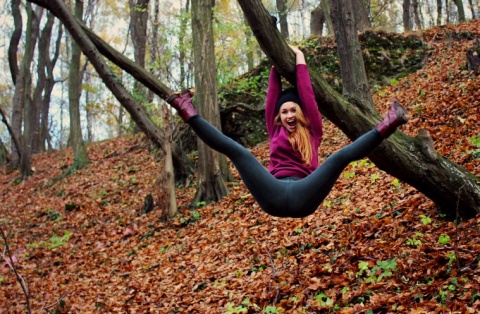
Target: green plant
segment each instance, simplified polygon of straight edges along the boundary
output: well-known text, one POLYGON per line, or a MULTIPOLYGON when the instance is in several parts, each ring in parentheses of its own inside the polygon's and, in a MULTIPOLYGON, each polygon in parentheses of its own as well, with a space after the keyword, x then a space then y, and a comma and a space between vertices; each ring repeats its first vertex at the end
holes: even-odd
POLYGON ((427 225, 431 223, 432 222, 431 218, 422 214, 421 216, 420 214, 420 217, 422 224, 427 225))
POLYGON ((274 306, 268 305, 270 306, 266 306, 263 310, 262 313, 267 314, 274 314, 283 313, 283 310, 274 306))
POLYGON ((347 179, 353 178, 355 176, 355 172, 345 171, 344 173, 344 177, 347 179))
POLYGON ((473 158, 480 158, 480 134, 476 135, 478 136, 473 136, 468 138, 468 141, 476 148, 472 150, 467 150, 467 153, 471 154, 473 158))
POLYGON ((55 234, 50 238, 49 243, 47 243, 47 247, 50 249, 53 249, 57 247, 62 246, 67 243, 70 238, 72 235, 72 233, 67 230, 68 231, 65 231, 63 236, 60 237, 55 234))
POLYGON ((407 238, 406 243, 408 245, 412 247, 417 247, 423 244, 419 238, 423 237, 423 234, 419 232, 416 232, 414 236, 411 237, 413 238, 407 238))
POLYGON ((447 258, 449 259, 448 264, 448 266, 451 266, 452 265, 455 260, 456 262, 457 257, 455 253, 451 252, 452 253, 447 253, 447 258))
POLYGON ((440 235, 438 239, 438 243, 445 245, 449 243, 450 241, 450 237, 447 235, 440 235))
POLYGON ((398 179, 396 178, 392 180, 391 184, 397 189, 399 189, 401 185, 398 179))
POLYGON ((206 206, 206 202, 204 201, 199 201, 201 202, 197 202, 196 207, 199 208, 206 206))
POLYGON ((322 292, 320 292, 315 295, 313 299, 316 300, 318 305, 321 306, 330 307, 333 305, 333 301, 326 293, 322 292))
POLYGON ((368 262, 360 261, 358 266, 360 270, 356 273, 358 277, 366 275, 365 280, 366 283, 376 282, 380 282, 383 278, 387 277, 391 277, 393 275, 393 271, 397 269, 396 257, 395 259, 384 261, 377 261, 375 266, 369 269, 368 262))
POLYGON ((232 302, 228 302, 226 305, 225 313, 228 314, 249 313, 248 312, 248 308, 243 305, 235 306, 236 305, 232 302))

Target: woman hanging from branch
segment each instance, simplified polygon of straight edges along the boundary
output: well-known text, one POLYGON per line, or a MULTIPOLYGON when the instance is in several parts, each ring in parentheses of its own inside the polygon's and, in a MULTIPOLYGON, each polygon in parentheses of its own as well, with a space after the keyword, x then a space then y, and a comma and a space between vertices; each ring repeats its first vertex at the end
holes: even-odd
POLYGON ((267 130, 270 141, 270 162, 268 170, 244 147, 226 136, 200 116, 193 107, 192 100, 193 94, 189 91, 173 94, 167 98, 167 102, 176 109, 182 119, 189 124, 202 141, 215 150, 225 155, 233 162, 245 184, 262 209, 268 214, 279 217, 305 217, 315 212, 332 188, 341 173, 350 162, 366 157, 386 138, 390 136, 399 126, 405 124, 408 120, 406 111, 394 100, 385 118, 374 128, 327 158, 322 165, 318 166, 318 149, 321 143, 323 133, 321 116, 319 112, 303 52, 295 46, 290 46, 296 57, 296 68, 297 86, 282 91, 281 78, 273 66, 271 70, 267 94, 265 111, 267 130))

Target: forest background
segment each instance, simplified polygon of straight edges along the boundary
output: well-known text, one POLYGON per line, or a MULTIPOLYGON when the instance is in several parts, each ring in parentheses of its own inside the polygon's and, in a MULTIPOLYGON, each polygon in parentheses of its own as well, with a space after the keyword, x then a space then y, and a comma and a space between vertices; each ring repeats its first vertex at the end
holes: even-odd
MULTIPOLYGON (((141 276, 141 279, 138 277, 132 281, 131 271, 119 274, 119 278, 126 278, 126 281, 121 284, 126 285, 128 292, 122 290, 120 300, 106 296, 98 291, 95 292, 97 296, 92 299, 96 299, 95 304, 92 301, 89 306, 95 306, 100 311, 108 307, 108 311, 125 311, 125 309, 135 308, 144 310, 150 307, 151 311, 163 311, 160 303, 170 304, 169 310, 178 311, 184 310, 189 311, 193 309, 204 310, 217 307, 217 311, 244 312, 245 309, 252 311, 281 311, 286 309, 295 309, 299 311, 322 309, 322 308, 331 309, 335 307, 347 311, 350 309, 381 310, 382 308, 395 309, 401 310, 416 305, 425 309, 441 309, 446 307, 446 309, 474 309, 478 305, 478 287, 475 283, 478 282, 477 265, 478 264, 478 254, 475 255, 475 252, 478 252, 478 228, 475 229, 475 221, 470 221, 461 227, 464 227, 464 231, 470 234, 463 239, 471 239, 472 241, 469 243, 459 241, 457 225, 442 221, 442 215, 435 213, 434 206, 427 200, 407 187, 402 192, 402 204, 409 204, 412 207, 406 206, 399 211, 396 205, 398 201, 386 202, 385 199, 380 200, 386 203, 393 204, 396 217, 401 217, 401 214, 404 209, 406 213, 403 222, 396 221, 401 224, 404 223, 411 229, 420 226, 425 232, 414 233, 412 230, 407 228, 412 233, 404 234, 404 229, 402 226, 401 231, 393 234, 389 234, 385 236, 397 239, 398 245, 404 245, 408 250, 405 256, 401 254, 397 256, 390 251, 385 255, 370 257, 365 260, 357 260, 363 256, 359 250, 355 253, 348 251, 350 244, 346 245, 340 236, 342 232, 333 235, 326 230, 320 229, 320 224, 324 224, 322 228, 329 225, 334 231, 336 224, 328 221, 328 219, 339 219, 345 225, 340 228, 355 228, 360 220, 352 219, 352 212, 349 212, 347 217, 334 215, 334 217, 312 217, 312 219, 302 220, 302 222, 292 220, 291 222, 281 222, 274 219, 267 218, 269 222, 259 228, 268 233, 268 230, 283 230, 278 232, 277 236, 280 236, 286 241, 290 232, 293 237, 305 233, 305 236, 309 237, 308 240, 300 245, 300 243, 281 243, 281 246, 274 250, 265 249, 265 247, 257 245, 263 238, 249 237, 243 240, 252 245, 257 255, 249 256, 249 253, 246 251, 242 253, 248 256, 240 257, 243 263, 245 258, 253 264, 246 268, 237 264, 232 266, 237 269, 233 274, 228 270, 221 275, 219 273, 191 287, 184 280, 185 278, 193 278, 191 275, 181 275, 188 264, 189 271, 202 269, 207 266, 198 264, 198 262, 185 259, 182 266, 181 262, 178 269, 182 270, 176 274, 176 289, 180 289, 178 285, 185 286, 186 290, 173 297, 170 293, 163 294, 151 287, 152 280, 157 280, 150 277, 143 277, 145 274, 140 273, 143 267, 135 268, 139 273, 135 273, 133 276, 141 276), (416 291, 416 294, 410 293, 407 295, 400 293, 405 285, 399 287, 400 282, 388 282, 386 285, 388 289, 382 289, 385 286, 383 280, 393 274, 392 269, 397 270, 400 268, 398 264, 403 261, 403 270, 407 264, 422 260, 420 258, 405 258, 413 253, 431 253, 437 264, 431 265, 435 270, 431 270, 426 265, 425 268, 419 267, 417 270, 419 274, 416 273, 412 278, 417 276, 424 271, 428 274, 433 271, 435 275, 432 278, 422 279, 426 282, 416 282, 420 291, 416 291), (359 267, 350 269, 350 272, 348 276, 327 275, 332 272, 332 269, 311 269, 302 275, 306 277, 298 277, 300 275, 299 269, 304 270, 305 265, 297 258, 305 249, 315 251, 314 254, 304 254, 306 263, 311 263, 310 257, 316 259, 330 257, 330 260, 327 265, 335 265, 337 273, 344 267, 344 263, 352 259, 352 256, 358 256, 354 258, 358 263, 349 264, 350 267, 359 267), (227 291, 223 284, 232 284, 232 287, 236 287, 236 284, 232 284, 231 280, 234 282, 246 284, 248 282, 248 278, 244 278, 243 275, 254 276, 261 276, 262 279, 269 278, 269 284, 260 287, 258 282, 253 284, 259 289, 247 290, 249 292, 242 292, 235 296, 235 293, 220 296, 216 292, 217 290, 210 290, 221 286, 223 291, 227 291), (332 249, 327 245, 325 256, 320 257, 318 251, 323 250, 322 244, 339 245, 334 248, 334 259, 329 251, 332 249), (323 235, 333 236, 335 240, 325 243, 325 238, 314 239, 318 232, 324 232, 323 235), (154 294, 148 298, 153 298, 154 300, 146 303, 138 301, 143 298, 142 294, 150 292, 154 294), (454 247, 447 245, 452 242, 445 236, 455 234, 454 247), (412 225, 412 215, 423 223, 420 225, 417 223, 412 225), (198 293, 197 297, 188 297, 182 293, 190 294, 193 291, 198 293), (438 218, 440 220, 432 224, 431 217, 438 218), (426 211, 420 214, 417 209, 421 208, 426 211), (461 252, 464 253, 460 262, 456 259, 460 257, 461 252), (428 233, 427 239, 422 241, 423 236, 428 233), (393 297, 391 294, 399 293, 399 297, 393 297), (430 225, 438 229, 433 231, 429 227, 430 225), (446 245, 445 247, 438 247, 437 243, 446 245), (343 261, 340 264, 336 264, 338 258, 343 261), (231 278, 232 275, 241 277, 240 279, 231 278), (440 239, 438 230, 442 230, 440 235, 444 236, 440 239), (465 275, 457 276, 459 271, 465 275), (456 268, 451 266, 457 261, 456 268), (312 222, 312 219, 320 219, 316 222, 312 222), (459 278, 463 284, 457 284, 459 278), (401 234, 408 237, 397 237, 401 234), (124 293, 131 293, 129 296, 125 296, 124 293), (206 295, 199 292, 205 290, 206 295), (217 275, 222 279, 216 280, 217 275), (208 280, 213 283, 210 287, 208 280), (408 214, 411 210, 414 214, 408 214), (267 265, 273 265, 268 269, 267 265), (382 303, 379 300, 387 300, 382 303), (270 224, 270 221, 273 221, 273 225, 270 224), (277 224, 285 225, 280 227, 277 224), (213 295, 207 292, 214 292, 213 295), (336 285, 332 286, 332 281, 336 285), (257 265, 257 262, 263 261, 257 265), (411 198, 405 195, 412 196, 411 198), (310 224, 313 229, 310 229, 310 224), (336 278, 338 281, 331 278, 336 278), (295 270, 291 268, 298 268, 295 270)), ((27 212, 17 211, 17 214, 25 214, 17 216, 22 221, 21 217, 36 217, 30 221, 29 228, 39 227, 36 234, 31 234, 29 239, 25 238, 22 239, 20 234, 9 234, 15 238, 12 239, 14 247, 25 247, 15 254, 17 260, 21 256, 29 261, 24 270, 29 269, 41 276, 36 278, 42 278, 46 276, 55 276, 55 271, 49 270, 41 270, 38 263, 39 258, 43 260, 43 256, 50 256, 53 254, 58 257, 53 266, 56 267, 67 262, 65 248, 74 244, 69 240, 72 234, 71 231, 66 231, 68 229, 74 230, 74 235, 81 230, 96 231, 92 235, 97 236, 102 233, 97 232, 112 220, 116 220, 112 229, 105 235, 109 240, 97 242, 98 248, 103 250, 104 245, 111 246, 114 243, 117 236, 125 240, 134 238, 132 235, 138 235, 138 240, 141 242, 157 233, 167 232, 169 230, 177 233, 177 235, 169 238, 169 241, 178 236, 178 243, 182 247, 176 253, 181 252, 185 246, 192 241, 179 235, 183 230, 187 230, 187 233, 196 229, 201 229, 202 224, 197 224, 198 221, 203 221, 207 230, 212 230, 212 227, 221 225, 221 221, 209 220, 208 217, 212 215, 212 206, 206 207, 204 211, 184 212, 167 225, 163 225, 160 221, 151 224, 145 222, 146 216, 139 215, 139 199, 143 201, 149 193, 143 193, 140 198, 138 196, 141 193, 130 185, 128 189, 129 193, 133 193, 131 197, 129 194, 120 195, 127 192, 113 189, 113 192, 105 187, 94 193, 100 193, 91 199, 96 201, 94 203, 100 201, 98 204, 89 204, 87 199, 73 199, 72 202, 67 202, 69 193, 67 190, 71 188, 81 191, 78 184, 81 182, 81 179, 76 184, 70 188, 63 184, 61 189, 54 193, 63 200, 61 202, 65 207, 51 204, 40 196, 39 203, 31 208, 28 205, 24 208, 27 212), (121 202, 119 200, 124 198, 134 199, 134 205, 124 203, 120 206, 124 208, 122 212, 127 215, 121 218, 117 208, 111 206, 112 214, 114 211, 117 215, 115 219, 112 216, 103 218, 103 221, 95 219, 91 220, 91 215, 98 215, 99 205, 108 207, 109 203, 121 202), (53 231, 48 229, 45 229, 53 226, 55 230, 58 229, 60 235, 62 233, 60 229, 64 231, 63 236, 59 237, 56 232, 48 241, 55 244, 49 245, 47 241, 35 241, 36 238, 42 238, 53 231), (75 222, 74 218, 64 216, 72 210, 83 219, 87 219, 83 222, 75 222), (28 253, 32 252, 23 251, 26 247, 28 250, 36 250, 31 257, 28 253), (121 193, 116 196, 120 198, 113 202, 111 197, 117 193, 121 193), (41 222, 34 222, 38 218, 41 222), (139 220, 135 223, 131 223, 131 221, 139 220), (171 229, 165 227, 170 225, 171 229), (77 227, 74 227, 78 223, 80 224, 77 227), (137 197, 133 196, 137 193, 137 197), (77 212, 78 209, 82 210, 77 212)), ((88 130, 89 127, 85 128, 85 122, 89 120, 87 110, 90 98, 95 96, 95 105, 105 104, 105 98, 112 101, 108 105, 115 109, 110 112, 111 117, 117 117, 117 119, 112 118, 112 121, 117 121, 117 124, 114 123, 112 125, 117 127, 110 128, 110 126, 105 129, 118 130, 118 133, 111 133, 111 135, 123 134, 126 131, 130 132, 134 130, 134 125, 129 122, 119 124, 118 121, 121 121, 118 117, 123 117, 121 106, 116 105, 112 97, 109 96, 98 80, 97 88, 91 88, 90 84, 82 83, 82 98, 79 97, 79 105, 84 98, 84 105, 78 107, 84 123, 81 123, 83 130, 88 130)), ((227 219, 230 224, 232 222, 238 225, 239 219, 248 218, 248 215, 254 216, 258 214, 251 213, 252 210, 259 210, 252 202, 251 197, 241 184, 238 185, 238 178, 233 182, 233 185, 229 185, 232 195, 219 205, 213 205, 213 213, 218 216, 218 210, 227 209, 224 213, 229 217, 232 215, 240 215, 237 219, 230 220, 223 215, 220 220, 227 219), (248 206, 244 207, 242 205, 243 201, 248 206), (227 205, 229 201, 231 207, 227 205)), ((129 269, 132 269, 132 265, 128 266, 129 263, 137 264, 139 260, 135 258, 137 251, 147 249, 142 252, 148 255, 148 270, 152 266, 152 270, 160 267, 159 263, 152 265, 152 259, 154 255, 157 258, 170 248, 170 243, 163 246, 158 241, 149 248, 150 242, 139 243, 134 240, 128 244, 137 247, 127 254, 127 259, 124 258, 122 260, 110 259, 104 264, 112 266, 114 264, 119 267, 115 267, 115 273, 121 269, 118 263, 120 263, 129 269), (149 250, 154 250, 155 254, 151 255, 149 250)), ((453 156, 456 162, 459 162, 471 172, 478 175, 478 163, 476 159, 475 141, 478 138, 473 133, 471 137, 465 137, 464 135, 471 131, 468 131, 468 128, 462 134, 464 137, 462 143, 468 143, 464 146, 462 145, 459 153, 445 148, 453 156), (456 154, 459 154, 461 158, 458 160, 456 154)), ((34 297, 33 301, 37 308, 52 305, 52 308, 57 308, 60 312, 66 309, 62 307, 65 305, 75 312, 83 305, 78 305, 74 300, 79 299, 65 291, 57 292, 53 286, 53 294, 47 298, 53 302, 49 302, 48 305, 38 303, 46 300, 41 297, 34 297), (69 298, 65 297, 68 294, 69 298)), ((234 73, 238 66, 238 75, 251 69, 245 60, 242 62, 232 56, 248 56, 249 54, 246 50, 244 54, 238 53, 239 50, 250 45, 239 45, 234 52, 225 59, 225 76, 222 78, 222 74, 219 74, 219 81, 225 84, 232 83, 237 75, 228 77, 229 73, 234 73)), ((132 149, 134 152, 144 140, 139 137, 125 138, 134 142, 127 142, 124 149, 120 149, 123 140, 119 138, 120 142, 113 142, 113 144, 99 143, 104 155, 100 159, 117 158, 119 153, 120 155, 127 156, 128 150, 132 149), (113 145, 109 155, 104 153, 110 150, 102 145, 113 145)), ((353 233, 351 229, 346 233, 351 235, 346 238, 353 240, 357 239, 364 242, 357 243, 354 246, 360 248, 362 243, 373 241, 367 241, 372 236, 365 228, 365 224, 371 223, 371 218, 382 219, 384 216, 378 214, 378 204, 365 203, 365 207, 371 210, 364 212, 368 218, 360 223, 364 225, 353 233)), ((349 198, 358 193, 353 192, 355 190, 351 183, 346 183, 352 193, 348 196, 345 195, 332 195, 332 200, 329 200, 324 205, 329 208, 333 206, 335 210, 340 211, 340 207, 347 211, 350 203, 349 198)), ((398 85, 396 80, 389 81, 394 87, 388 87, 383 91, 380 86, 377 86, 380 92, 380 99, 376 99, 379 103, 385 102, 381 97, 390 96, 394 94, 401 97, 403 92, 398 85), (393 92, 387 88, 393 88, 393 92)), ((218 267, 217 262, 228 261, 232 259, 230 254, 233 252, 228 249, 226 251, 220 248, 212 248, 225 255, 226 260, 217 260, 218 256, 201 256, 198 254, 192 257, 196 260, 205 260, 205 258, 213 258, 216 261, 207 267, 218 267)), ((455 28, 439 32, 433 31, 430 34, 429 40, 431 41, 433 38, 444 39, 453 36, 452 34, 463 34, 464 28, 455 28)), ((8 182, 12 183, 17 173, 13 172, 5 176, 3 196, 10 199, 17 199, 13 189, 8 188, 8 182)), ((405 21, 401 19, 392 19, 393 14, 387 10, 385 11, 385 21, 393 22, 391 31, 402 32, 402 25, 405 26, 405 21)), ((54 168, 60 170, 64 168, 73 162, 70 156, 57 157, 60 163, 55 166, 51 162, 43 164, 43 169, 54 168)), ((347 171, 345 179, 348 179, 360 174, 364 169, 371 169, 371 164, 364 160, 361 164, 352 165, 354 171, 347 171)), ((475 111, 472 112, 466 108, 460 109, 464 111, 461 116, 457 116, 456 119, 463 123, 463 125, 471 126, 471 121, 476 119, 475 111)), ((193 75, 186 70, 181 79, 169 81, 167 82, 177 82, 172 88, 188 86, 193 82, 193 75), (178 83, 183 80, 183 83, 178 83)), ((445 11, 445 19, 447 19, 456 26, 460 21, 458 13, 450 1, 449 10, 445 11)), ((144 165, 144 162, 138 160, 132 160, 134 163, 128 167, 128 173, 138 173, 130 180, 134 186, 138 184, 139 165, 144 165)), ((13 273, 6 272, 5 282, 8 289, 4 290, 7 297, 5 300, 11 300, 11 288, 15 287, 15 278, 11 276, 13 273)), ((327 130, 332 133, 331 148, 338 144, 344 144, 346 140, 333 128, 327 130)), ((245 225, 248 231, 243 232, 248 235, 249 232, 251 236, 251 228, 256 229, 265 223, 258 221, 258 217, 253 218, 256 222, 247 219, 245 225)), ((473 76, 473 80, 468 75, 468 71, 465 72, 461 71, 461 75, 465 75, 466 80, 459 84, 470 91, 470 84, 476 84, 476 78, 473 76)), ((464 54, 468 44, 471 43, 471 39, 467 38, 467 43, 465 47, 461 48, 458 55, 460 59, 456 62, 451 62, 456 69, 462 69, 461 60, 462 51, 464 54)), ((392 178, 385 179, 385 182, 391 182, 392 186, 398 189, 389 189, 391 192, 383 192, 383 193, 395 193, 401 189, 401 183, 392 178)), ((415 109, 422 113, 421 119, 426 119, 430 104, 427 101, 424 106, 414 106, 415 109)), ((136 90, 134 79, 121 75, 120 70, 118 76, 127 86, 130 84, 133 91, 136 90)), ((173 77, 177 74, 182 73, 181 69, 183 67, 173 65, 164 71, 173 77)), ((52 94, 55 97, 59 95, 64 95, 58 98, 66 106, 66 100, 69 96, 64 96, 69 93, 66 87, 60 89, 60 94, 54 92, 52 94)), ((254 51, 252 64, 260 63, 262 55, 253 43, 254 51)), ((151 116, 162 116, 155 100, 151 103, 151 116)), ((9 113, 8 107, 3 107, 3 104, 11 104, 15 93, 10 90, 10 98, 6 97, 5 102, 2 101, 2 111, 9 113)), ((230 35, 225 37, 229 39, 220 45, 216 44, 216 47, 228 48, 233 38, 240 38, 240 36, 230 35)), ((73 274, 81 268, 78 263, 84 263, 85 259, 79 258, 78 262, 68 266, 73 274)), ((87 179, 84 183, 90 186, 100 184, 97 186, 109 186, 106 182, 100 180, 96 184, 92 178, 87 179)), ((379 174, 371 173, 369 171, 366 177, 370 179, 361 182, 369 181, 373 184, 379 180, 379 174)), ((266 160, 266 147, 259 146, 259 149, 256 154, 262 160, 266 160)), ((84 63, 85 77, 91 77, 94 81, 96 75, 93 70, 88 74, 89 63, 84 63)), ((29 196, 33 195, 25 190, 17 189, 20 193, 18 197, 27 197, 27 202, 32 202, 29 196)), ((40 179, 44 183, 52 179, 40 175, 43 172, 34 173, 34 180, 40 179)), ((23 303, 21 295, 13 293, 16 295, 13 306, 21 307, 23 303)), ((188 198, 188 193, 184 196, 181 191, 178 196, 180 208, 189 207, 182 203, 182 197, 188 198)), ((434 26, 437 20, 431 14, 431 18, 423 18, 424 21, 434 26)), ((86 245, 88 246, 89 240, 79 237, 76 240, 77 244, 86 245)), ((157 279, 169 272, 169 267, 159 270, 162 274, 156 273, 157 279)), ((71 70, 72 64, 68 60, 71 60, 70 57, 65 57, 65 68, 71 70)), ((141 158, 147 158, 144 146, 138 152, 141 158)), ((394 280, 409 280, 409 277, 398 276, 400 273, 396 273, 394 280)), ((125 52, 130 54, 128 42, 118 46, 123 47, 125 52)), ((148 182, 150 185, 147 190, 152 190, 155 175, 153 178, 151 176, 148 182)), ((39 185, 32 190, 25 184, 20 185, 29 191, 38 191, 39 185)), ((106 281, 103 284, 113 284, 114 277, 105 278, 106 281)), ((472 16, 475 16, 475 5, 478 7, 478 4, 471 2, 472 16)), ((62 109, 55 116, 63 117, 68 115, 62 109)), ((396 8, 399 9, 398 3, 392 1, 390 9, 396 8)), ((18 221, 17 218, 10 217, 3 220, 9 222, 18 221)), ((221 246, 228 245, 220 240, 213 240, 215 237, 210 237, 206 241, 220 241, 219 243, 224 243, 221 246)), ((435 137, 444 136, 447 137, 447 135, 437 130, 435 137)), ((279 237, 270 239, 264 242, 273 241, 274 244, 276 241, 278 246, 279 237)), ((356 208, 354 216, 359 215, 362 206, 356 208)), ((479 35, 475 33, 475 28, 465 30, 468 33, 479 35)), ((101 130, 100 133, 104 132, 103 128, 92 128, 91 134, 95 134, 93 130, 101 130)), ((51 159, 56 154, 39 155, 39 156, 46 156, 47 159, 51 159)), ((176 60, 172 47, 171 57, 167 60, 176 60)), ((415 121, 419 123, 423 122, 422 127, 429 129, 425 121, 415 121)), ((51 198, 53 195, 50 193, 57 188, 51 190, 44 197, 51 198)), ((62 280, 71 281, 63 275, 66 275, 64 270, 61 277, 62 280)), ((41 167, 41 162, 32 164, 36 171, 36 167, 41 167)), ((98 120, 104 126, 110 124, 106 122, 107 120, 98 120)), ((90 154, 91 161, 95 161, 93 149, 90 154)), ((87 254, 87 252, 98 254, 81 248, 82 254, 87 254)), ((124 24, 116 20, 114 28, 124 24)), ((305 18, 300 18, 305 31, 305 18)), ((430 5, 430 9, 434 8, 433 4, 428 1, 424 3, 430 5)), ((235 246, 242 247, 242 242, 235 242, 235 246)), ((88 289, 76 287, 85 291, 92 290, 92 285, 88 289)), ((453 78, 447 77, 448 83, 453 83, 453 78)), ((478 103, 473 102, 473 109, 478 108, 478 103)), ((175 40, 168 40, 167 46, 175 42, 175 40)), ((112 164, 106 164, 105 167, 110 168, 119 166, 112 166, 112 164)), ((380 223, 375 223, 377 227, 384 224, 385 220, 380 223)), ((71 72, 65 74, 64 77, 71 77, 71 72)), ((147 170, 147 172, 159 172, 154 169, 147 170)), ((119 252, 106 254, 111 257, 119 252)), ((456 103, 465 104, 459 98, 456 103)), ((98 169, 90 168, 98 175, 98 169)), ((199 243, 194 240, 191 245, 194 246, 199 243)), ((204 279, 209 276, 206 274, 200 275, 204 279)), ((5 84, 6 93, 8 93, 8 84, 5 84)), ((380 237, 379 233, 375 233, 374 238, 380 237)), ((404 81, 403 86, 408 85, 408 80, 404 81)), ((389 27, 387 23, 382 26, 386 29, 389 27)), ((145 176, 144 170, 141 171, 141 176, 145 176)), ((110 210, 103 211, 107 216, 110 210)), ((321 33, 327 35, 328 31, 326 30, 321 33)), ((54 128, 50 129, 54 124, 49 125, 49 130, 53 130, 54 128)), ((174 36, 169 36, 168 39, 177 38, 174 36)), ((420 82, 419 78, 415 78, 415 82, 420 82)), ((328 155, 328 150, 324 151, 325 156, 328 155)), ((386 238, 380 240, 381 243, 384 243, 386 238)), ((449 57, 440 57, 440 59, 448 59, 449 57)), ((100 110, 102 115, 107 111, 100 110)), ((28 41, 25 42, 25 47, 28 46, 28 41)), ((452 47, 447 45, 447 49, 452 49, 452 47)), ((5 78, 5 82, 8 82, 8 76, 5 78)), ((422 90, 416 92, 422 95, 422 90)), ((35 181, 30 181, 30 184, 35 184, 35 181)), ((434 12, 434 10, 427 10, 427 12, 434 12)), ((115 44, 115 40, 108 40, 115 44)), ((109 29, 107 26, 100 29, 109 29)), ((236 228, 234 225, 227 228, 236 228)), ((19 232, 25 235, 26 231, 19 232)), ((169 256, 169 261, 172 261, 172 257, 169 256)), ((443 64, 445 70, 449 69, 443 64)), ((412 93, 408 94, 410 97, 413 97, 412 93)), ((123 39, 128 39, 128 34, 123 39)), ((163 59, 159 64, 164 64, 163 59)), ((106 178, 111 178, 111 173, 106 178)), ((83 192, 78 192, 85 197, 83 192)), ((238 26, 232 28, 238 30, 238 26)), ((298 41, 303 38, 300 35, 298 41)), ((67 52, 69 49, 67 44, 66 47, 67 52)), ((216 60, 216 64, 222 64, 216 60)), ((67 84, 68 79, 63 80, 67 84)), ((61 81, 54 85, 60 85, 61 81)), ((457 133, 457 141, 460 139, 457 133)), ((95 138, 91 138, 90 141, 94 141, 95 138)), ((180 258, 180 254, 174 258, 180 258)), ((92 6, 92 9, 99 6, 92 6)), ((3 25, 10 25, 7 22, 3 25)), ((63 35, 57 38, 64 38, 63 35)), ((346 184, 343 181, 339 184, 346 184)), ((22 227, 17 226, 21 231, 22 227)), ((99 277, 93 280, 100 280, 99 277)), ((125 8, 119 10, 123 12, 125 8)), ((457 73, 453 68, 453 73, 457 73)), ((193 251, 198 253, 198 249, 193 251)), ((294 36, 289 34, 292 39, 294 36)), ((272 9, 272 12, 275 12, 275 9, 272 9)), ((7 73, 11 72, 9 68, 7 73)), ((12 85, 9 86, 15 90, 12 85)), ((97 146, 91 146, 92 149, 97 146)), ((77 174, 81 176, 82 172, 77 174)), ((326 212, 320 215, 326 215, 326 212)), ((370 250, 366 247, 363 249, 370 250)), ((205 204, 197 204, 200 206, 205 204)), ((186 68, 191 70, 191 67, 186 68)), ((80 177, 73 177, 77 179, 80 177)), ((420 26, 423 22, 419 23, 420 26)), ((87 138, 86 142, 89 143, 87 138)), ((452 115, 446 115, 448 117, 452 115)), ((62 152, 68 152, 68 150, 62 152)), ((194 236, 196 238, 200 236, 194 236)), ((122 254, 116 256, 122 256, 122 254)))

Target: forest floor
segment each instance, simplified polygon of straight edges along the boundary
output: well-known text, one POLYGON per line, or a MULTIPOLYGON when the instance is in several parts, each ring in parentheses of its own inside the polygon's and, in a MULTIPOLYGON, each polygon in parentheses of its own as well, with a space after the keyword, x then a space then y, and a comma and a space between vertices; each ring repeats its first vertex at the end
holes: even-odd
MULTIPOLYGON (((155 192, 161 164, 150 151, 145 136, 139 135, 109 140, 88 145, 90 165, 51 187, 48 183, 72 164, 71 149, 40 154, 33 156, 34 175, 25 182, 15 184, 18 172, 0 174, 0 227, 6 233, 15 268, 29 286, 31 312, 38 313, 398 313, 475 313, 480 311, 480 215, 467 221, 447 221, 433 202, 413 188, 380 170, 367 159, 350 164, 341 176, 330 195, 313 215, 302 219, 275 218, 267 215, 258 207, 232 167, 235 181, 228 184, 230 195, 219 202, 191 211, 188 206, 195 192, 194 185, 177 189, 177 197, 180 213, 173 221, 161 222, 161 208, 142 214, 145 197, 155 192)), ((421 70, 388 86, 375 89, 375 101, 381 114, 386 112, 391 99, 395 97, 409 110, 412 119, 401 131, 414 137, 422 127, 430 133, 437 151, 480 177, 480 76, 466 70, 465 52, 473 46, 473 41, 457 35, 469 32, 480 39, 480 20, 466 24, 429 30, 424 35, 431 54, 421 70)), ((16 277, 3 258, 0 262, 0 313, 25 313, 26 299, 16 277)), ((321 159, 349 143, 348 139, 332 124, 326 121, 321 159)), ((260 162, 268 163, 268 142, 250 149, 260 162)))

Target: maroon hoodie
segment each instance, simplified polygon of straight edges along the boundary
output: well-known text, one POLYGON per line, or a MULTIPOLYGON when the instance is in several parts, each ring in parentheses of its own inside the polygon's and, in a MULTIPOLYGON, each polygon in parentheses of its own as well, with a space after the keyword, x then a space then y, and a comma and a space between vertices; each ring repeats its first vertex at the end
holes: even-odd
POLYGON ((274 119, 277 113, 275 109, 278 100, 282 91, 282 86, 281 79, 273 66, 271 70, 266 100, 266 122, 267 130, 270 140, 270 162, 268 170, 277 178, 290 177, 295 177, 300 179, 306 177, 318 167, 318 149, 321 143, 323 133, 322 124, 322 119, 317 106, 307 66, 303 64, 296 65, 297 86, 296 86, 301 103, 303 113, 308 120, 313 152, 311 164, 306 165, 298 151, 294 150, 288 139, 288 131, 281 125, 276 125, 274 119))

